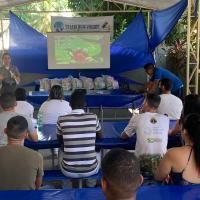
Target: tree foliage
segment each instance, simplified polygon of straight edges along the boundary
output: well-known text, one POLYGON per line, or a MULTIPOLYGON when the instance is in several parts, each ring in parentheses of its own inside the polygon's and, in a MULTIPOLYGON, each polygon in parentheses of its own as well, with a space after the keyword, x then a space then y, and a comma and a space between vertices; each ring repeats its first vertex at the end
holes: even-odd
POLYGON ((166 44, 170 46, 175 45, 178 40, 184 41, 185 42, 187 38, 187 20, 186 16, 182 18, 181 18, 174 28, 173 29, 169 35, 166 39, 166 44))
MULTIPOLYGON (((122 12, 118 13, 112 13, 114 12, 106 13, 95 13, 95 11, 98 11, 108 10, 108 6, 110 11, 111 10, 123 10, 123 5, 111 3, 108 4, 107 2, 100 0, 79 0, 81 1, 73 0, 58 0, 60 1, 54 0, 45 0, 45 1, 29 4, 21 6, 18 6, 14 8, 15 12, 19 17, 30 25, 37 30, 45 34, 51 30, 50 22, 52 13, 46 12, 44 11, 58 11, 69 10, 69 8, 72 12, 75 11, 85 11, 86 13, 74 13, 74 16, 103 16, 108 15, 106 16, 114 15, 114 38, 117 38, 125 29, 132 20, 136 14, 136 13, 131 12, 123 13, 122 12), (29 12, 21 12, 21 10, 31 11, 29 12), (88 11, 94 11, 93 13, 87 13, 87 10, 88 11), (30 12, 32 11, 38 11, 36 12, 30 12)), ((133 6, 128 8, 134 10, 133 6)), ((53 15, 58 15, 58 13, 56 14, 53 15)))
MULTIPOLYGON (((76 1, 72 0, 68 0, 68 7, 74 11, 78 10, 87 11, 92 11, 96 10, 96 11, 115 10, 123 10, 123 5, 118 4, 110 3, 100 0, 82 0, 76 1)), ((128 25, 133 19, 136 14, 137 13, 130 12, 122 13, 124 12, 115 13, 111 12, 105 13, 97 13, 93 12, 95 13, 82 13, 78 15, 81 16, 106 16, 104 15, 110 16, 114 15, 114 39, 116 39, 125 29, 128 25)), ((127 7, 131 10, 132 9, 133 10, 136 8, 131 7, 127 7)))
POLYGON ((51 15, 49 12, 45 12, 45 11, 60 10, 67 10, 68 8, 68 2, 65 0, 58 0, 60 1, 54 0, 45 0, 45 1, 29 4, 21 6, 15 7, 15 12, 19 17, 30 25, 34 28, 43 33, 46 34, 46 33, 51 31, 51 15), (22 10, 31 11, 29 12, 19 12, 22 10), (32 11, 38 11, 36 12, 30 12, 32 11))

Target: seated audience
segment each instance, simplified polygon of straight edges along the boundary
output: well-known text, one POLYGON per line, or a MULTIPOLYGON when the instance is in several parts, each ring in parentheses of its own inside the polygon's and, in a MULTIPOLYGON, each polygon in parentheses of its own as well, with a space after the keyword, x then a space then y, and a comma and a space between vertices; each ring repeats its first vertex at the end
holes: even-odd
POLYGON ((95 143, 96 137, 102 137, 101 128, 99 121, 96 115, 92 113, 85 113, 84 108, 86 102, 85 97, 85 93, 80 90, 76 90, 72 93, 70 104, 72 108, 71 114, 66 115, 58 117, 57 130, 57 135, 60 142, 64 144, 64 152, 62 151, 59 152, 59 157, 61 170, 63 174, 69 177, 75 178, 84 177, 90 176, 97 173, 99 171, 100 161, 100 155, 95 152, 95 143))
POLYGON ((15 92, 15 93, 17 104, 15 108, 15 111, 20 114, 25 115, 31 118, 33 118, 34 108, 31 104, 26 101, 26 92, 24 88, 17 88, 15 92))
POLYGON ((40 126, 44 125, 43 130, 40 134, 39 136, 39 140, 53 140, 57 139, 56 134, 56 130, 55 126, 50 126, 50 124, 53 125, 57 124, 58 117, 62 115, 66 115, 70 113, 71 113, 72 110, 68 102, 64 100, 64 94, 63 89, 62 87, 58 85, 55 85, 51 88, 48 100, 44 102, 41 106, 39 110, 38 117, 38 125, 40 126), (46 132, 45 125, 48 125, 48 129, 46 132), (50 127, 53 130, 49 131, 50 127))
POLYGON ((185 143, 185 146, 169 149, 161 161, 157 170, 155 174, 155 179, 159 181, 164 181, 170 174, 170 179, 173 184, 178 185, 196 184, 200 184, 200 178, 199 174, 200 170, 200 133, 200 115, 196 114, 191 114, 187 116, 186 116, 183 123, 183 127, 182 136, 185 143))
POLYGON ((167 78, 164 78, 160 80, 159 85, 162 92, 161 96, 160 94, 161 100, 160 104, 157 110, 157 113, 162 114, 163 114, 167 115, 170 119, 175 120, 181 119, 180 118, 183 107, 183 105, 181 99, 172 94, 171 93, 172 86, 173 84, 171 80, 167 78))
POLYGON ((160 96, 155 94, 147 94, 143 107, 143 113, 138 115, 134 115, 127 126, 124 130, 121 136, 123 139, 127 139, 137 133, 137 138, 135 150, 136 154, 140 159, 141 171, 144 173, 148 173, 152 174, 152 171, 155 166, 152 165, 152 163, 156 164, 160 159, 167 151, 168 134, 169 126, 169 119, 167 116, 156 113, 158 107, 160 103, 160 96))
POLYGON ((185 96, 184 102, 181 118, 180 120, 178 120, 174 129, 169 131, 170 136, 171 135, 175 135, 179 133, 179 134, 181 133, 182 119, 186 116, 189 114, 194 113, 200 114, 200 95, 192 94, 185 96))
MULTIPOLYGON (((12 93, 3 93, 0 99, 0 103, 3 110, 4 111, 0 113, 0 146, 3 146, 7 144, 7 137, 4 133, 4 129, 6 128, 6 125, 9 119, 19 114, 15 112, 16 100, 15 95, 12 93)), ((38 141, 37 129, 34 126, 30 117, 24 116, 28 122, 28 134, 27 138, 33 141, 38 141)))
POLYGON ((43 159, 41 155, 37 152, 23 146, 24 139, 28 136, 28 123, 26 119, 22 116, 16 116, 9 119, 7 125, 5 129, 5 133, 8 138, 8 143, 5 147, 0 147, 0 156, 1 160, 0 165, 0 190, 32 190, 37 189, 41 186, 43 173, 43 159))
POLYGON ((107 200, 120 200, 124 199, 129 200, 127 199, 135 200, 136 198, 136 192, 138 188, 139 188, 143 181, 143 177, 140 174, 140 165, 138 160, 134 154, 127 151, 128 150, 120 149, 112 149, 112 150, 108 152, 105 156, 102 161, 102 183, 101 181, 102 188, 107 200))

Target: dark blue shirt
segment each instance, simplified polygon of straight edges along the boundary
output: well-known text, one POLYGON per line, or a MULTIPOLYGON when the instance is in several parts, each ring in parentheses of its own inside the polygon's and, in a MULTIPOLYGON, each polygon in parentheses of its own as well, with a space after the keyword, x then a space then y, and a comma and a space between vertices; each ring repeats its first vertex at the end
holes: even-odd
POLYGON ((155 67, 154 75, 151 77, 150 81, 160 80, 164 78, 167 78, 173 81, 173 83, 172 92, 173 92, 181 88, 182 86, 183 88, 183 84, 181 80, 175 75, 169 71, 163 68, 161 68, 155 67))

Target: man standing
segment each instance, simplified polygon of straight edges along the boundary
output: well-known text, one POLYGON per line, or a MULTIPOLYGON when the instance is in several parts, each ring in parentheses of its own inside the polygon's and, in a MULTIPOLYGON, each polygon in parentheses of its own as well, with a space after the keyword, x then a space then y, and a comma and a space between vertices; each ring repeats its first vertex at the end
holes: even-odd
POLYGON ((160 90, 161 88, 162 94, 159 96, 161 97, 161 101, 159 106, 157 110, 157 113, 167 115, 170 119, 175 120, 179 120, 180 118, 183 107, 183 105, 181 99, 172 94, 171 93, 172 86, 173 84, 171 80, 167 78, 164 78, 160 80, 159 84, 160 90))
POLYGON ((24 139, 27 137, 28 124, 25 118, 21 116, 16 116, 8 120, 7 126, 5 130, 5 134, 7 134, 8 139, 8 143, 5 147, 0 147, 0 156, 1 160, 0 165, 0 190, 30 190, 37 189, 41 186, 43 173, 43 159, 41 155, 37 152, 27 148, 23 146, 24 139))
POLYGON ((20 75, 19 71, 17 67, 12 65, 11 62, 11 58, 9 54, 10 53, 4 53, 2 57, 2 60, 3 64, 1 68, 0 66, 0 80, 2 84, 2 90, 1 88, 2 94, 4 91, 8 92, 8 90, 12 92, 14 92, 16 88, 16 87, 20 82, 20 75))
POLYGON ((158 89, 159 85, 159 81, 164 78, 168 78, 173 81, 172 90, 172 94, 180 98, 182 98, 183 94, 183 84, 181 80, 179 78, 169 71, 163 68, 159 68, 154 66, 152 63, 149 63, 144 66, 144 68, 146 73, 150 76, 150 80, 148 84, 147 85, 147 89, 149 92, 156 91, 158 89))

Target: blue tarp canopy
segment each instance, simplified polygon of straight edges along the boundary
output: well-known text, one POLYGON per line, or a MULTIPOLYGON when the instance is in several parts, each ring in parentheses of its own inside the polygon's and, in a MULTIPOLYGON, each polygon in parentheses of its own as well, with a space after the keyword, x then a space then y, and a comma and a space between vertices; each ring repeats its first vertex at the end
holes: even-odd
POLYGON ((18 66, 21 72, 28 73, 47 73, 47 69, 44 68, 44 66, 47 66, 47 46, 46 37, 42 34, 37 31, 23 21, 10 11, 10 25, 9 29, 10 33, 9 48, 9 53, 11 54, 13 63, 18 66))
POLYGON ((47 57, 47 39, 48 38, 31 27, 14 14, 15 13, 10 12, 10 46, 9 51, 12 57, 14 64, 19 67, 20 71, 23 73, 29 73, 44 74, 51 78, 52 77, 65 77, 69 75, 78 76, 79 74, 87 76, 94 77, 106 74, 117 76, 121 73, 143 67, 143 65, 149 62, 155 62, 151 52, 164 40, 178 21, 187 6, 187 0, 181 0, 179 3, 165 10, 155 11, 152 12, 152 24, 151 37, 150 42, 148 36, 146 27, 142 13, 138 13, 131 23, 127 28, 111 46, 111 66, 110 70, 48 70, 47 57))
POLYGON ((32 73, 49 74, 49 76, 61 76, 69 74, 77 76, 81 71, 81 74, 91 76, 91 77, 103 74, 110 74, 115 75, 122 72, 142 67, 144 63, 153 61, 153 57, 149 50, 149 43, 145 25, 142 13, 139 13, 123 34, 111 45, 111 70, 48 70, 47 57, 47 38, 43 35, 28 25, 18 17, 14 13, 10 12, 10 47, 9 51, 13 59, 13 63, 18 66, 21 72, 28 73, 32 73), (140 34, 137 34, 139 30, 140 34))
POLYGON ((178 21, 181 17, 187 6, 188 0, 181 0, 180 2, 169 8, 163 10, 157 11, 153 11, 152 14, 152 25, 151 34, 152 36, 150 42, 151 48, 153 52, 157 46, 165 39, 177 23, 178 21))
POLYGON ((127 28, 111 46, 111 71, 115 73, 119 73, 139 68, 143 67, 143 65, 149 62, 154 62, 154 59, 151 52, 149 50, 149 40, 146 27, 142 13, 141 12, 136 15, 136 16, 132 22, 127 28))
POLYGON ((14 13, 10 12, 10 30, 9 53, 11 54, 13 63, 17 66, 22 73, 31 73, 46 74, 50 77, 65 77, 69 75, 78 76, 81 71, 83 75, 87 75, 91 77, 95 77, 99 74, 108 74, 107 70, 83 70, 85 71, 77 70, 48 70, 47 49, 47 37, 37 31, 23 21, 17 16, 14 13))

